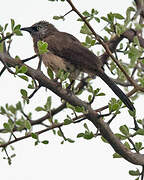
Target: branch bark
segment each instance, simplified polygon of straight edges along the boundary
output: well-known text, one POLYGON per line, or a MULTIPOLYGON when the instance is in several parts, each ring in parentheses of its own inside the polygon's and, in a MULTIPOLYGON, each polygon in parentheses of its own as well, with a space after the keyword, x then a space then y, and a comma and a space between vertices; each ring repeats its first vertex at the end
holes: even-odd
MULTIPOLYGON (((124 146, 121 142, 113 133, 110 128, 99 116, 91 107, 91 106, 81 100, 73 94, 70 90, 64 89, 62 88, 60 84, 49 79, 40 71, 38 70, 36 70, 26 65, 28 69, 27 73, 26 74, 31 77, 37 80, 41 86, 45 87, 51 90, 52 91, 67 102, 68 102, 74 106, 83 106, 86 110, 88 113, 87 118, 93 123, 96 128, 98 128, 101 134, 110 144, 116 152, 120 154, 123 158, 132 163, 138 165, 144 165, 144 155, 142 154, 134 153, 132 152, 124 146)), ((19 60, 14 59, 10 57, 5 54, 0 53, 0 57, 7 65, 11 67, 15 67, 16 65, 20 66, 24 64, 19 60)), ((9 143, 17 142, 18 140, 24 139, 28 137, 30 137, 30 135, 25 136, 27 137, 22 137, 18 138, 15 140, 9 143)), ((49 128, 48 128, 36 133, 41 133, 45 132, 49 130, 49 128)), ((4 145, 1 145, 0 147, 4 147, 4 145)))

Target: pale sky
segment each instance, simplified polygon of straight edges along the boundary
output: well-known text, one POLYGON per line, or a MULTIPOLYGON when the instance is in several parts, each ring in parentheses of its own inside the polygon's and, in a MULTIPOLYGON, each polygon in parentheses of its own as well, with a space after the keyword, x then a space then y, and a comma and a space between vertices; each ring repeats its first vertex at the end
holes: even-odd
MULTIPOLYGON (((122 159, 113 159, 112 155, 114 152, 110 145, 104 143, 98 138, 87 141, 83 139, 77 139, 76 137, 79 131, 84 131, 83 124, 82 122, 81 125, 71 125, 64 128, 66 135, 77 141, 72 144, 66 142, 63 146, 60 143, 62 139, 57 136, 52 135, 52 132, 48 132, 39 137, 42 140, 47 139, 51 142, 47 145, 42 145, 34 146, 34 140, 30 138, 13 144, 15 150, 16 156, 13 160, 11 166, 8 165, 7 161, 2 159, 4 154, 1 153, 0 167, 1 171, 0 175, 1 179, 8 180, 12 179, 17 180, 33 179, 36 180, 42 179, 44 180, 48 179, 55 180, 59 179, 64 180, 77 180, 112 179, 110 180, 119 179, 135 179, 128 175, 128 170, 136 168, 135 166, 122 159)), ((41 20, 46 20, 54 24, 58 29, 72 34, 82 41, 84 38, 79 32, 81 24, 76 22, 77 16, 73 13, 67 16, 65 21, 56 21, 51 18, 55 15, 62 15, 70 10, 70 6, 66 3, 54 3, 47 0, 40 1, 30 0, 21 1, 17 0, 10 1, 8 0, 1 1, 1 13, 0 11, 1 19, 0 24, 3 25, 8 22, 13 18, 17 24, 20 23, 24 27, 32 25, 32 24, 41 20)), ((119 1, 111 0, 107 1, 103 0, 99 1, 93 0, 73 0, 77 8, 82 12, 87 9, 88 10, 94 8, 99 11, 101 17, 109 12, 122 13, 124 16, 126 8, 131 5, 132 1, 119 1)), ((1 95, 0 100, 0 106, 8 102, 11 104, 15 104, 20 99, 20 95, 19 91, 22 85, 26 89, 27 85, 24 81, 14 78, 11 74, 4 73, 0 81, 1 86, 0 91, 1 95)), ((23 37, 14 37, 14 40, 11 51, 13 56, 18 55, 23 59, 34 55, 32 40, 29 34, 25 32, 23 37)), ((33 109, 35 104, 39 105, 44 104, 46 98, 42 96, 43 90, 41 90, 32 101, 28 108, 33 109)), ((95 31, 100 33, 104 25, 99 27, 99 24, 95 24, 95 31)), ((38 112, 33 115, 34 119, 35 119, 41 116, 38 112)), ((29 65, 35 66, 38 62, 30 62, 29 65)), ((140 118, 143 114, 143 111, 139 111, 140 118)), ((53 92, 48 92, 48 95, 53 95, 53 92)), ((88 125, 94 130, 95 128, 90 124, 88 125)), ((126 111, 124 119, 128 115, 126 111)), ((127 119, 128 123, 133 119, 127 119)))

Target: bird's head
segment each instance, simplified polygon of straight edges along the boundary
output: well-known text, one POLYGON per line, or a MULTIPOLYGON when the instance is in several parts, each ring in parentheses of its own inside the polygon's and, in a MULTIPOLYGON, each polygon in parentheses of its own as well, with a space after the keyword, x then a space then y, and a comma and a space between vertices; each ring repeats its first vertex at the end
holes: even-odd
POLYGON ((36 39, 40 40, 44 38, 50 34, 54 31, 57 31, 57 29, 51 24, 45 21, 41 21, 37 23, 36 23, 29 27, 21 28, 22 31, 26 31, 29 32, 34 39, 36 38, 36 39))

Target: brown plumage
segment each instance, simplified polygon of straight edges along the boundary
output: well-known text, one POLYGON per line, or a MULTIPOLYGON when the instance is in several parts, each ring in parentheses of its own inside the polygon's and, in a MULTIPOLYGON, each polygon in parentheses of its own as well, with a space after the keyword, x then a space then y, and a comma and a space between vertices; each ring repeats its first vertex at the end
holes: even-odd
POLYGON ((42 60, 45 65, 50 67, 57 73, 59 69, 62 69, 70 72, 73 79, 76 79, 80 71, 86 72, 87 73, 91 76, 98 75, 112 90, 122 101, 131 111, 135 110, 134 106, 133 105, 129 99, 122 91, 104 72, 102 68, 102 64, 98 57, 88 49, 86 47, 82 46, 79 40, 72 35, 67 33, 58 31, 53 25, 45 21, 41 21, 37 23, 31 26, 32 27, 23 28, 20 30, 28 31, 31 35, 33 39, 35 52, 37 53, 38 52, 37 43, 40 39, 41 40, 48 43, 48 48, 49 52, 42 55, 42 60))

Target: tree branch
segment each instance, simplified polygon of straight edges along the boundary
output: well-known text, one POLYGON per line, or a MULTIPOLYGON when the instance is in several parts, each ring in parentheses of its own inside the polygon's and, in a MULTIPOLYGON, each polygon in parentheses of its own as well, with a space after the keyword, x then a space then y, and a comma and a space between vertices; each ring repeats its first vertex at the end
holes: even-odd
MULTIPOLYGON (((108 125, 100 118, 99 117, 97 113, 92 109, 90 105, 89 105, 85 102, 81 100, 73 94, 70 90, 66 89, 63 89, 60 84, 49 79, 40 71, 38 70, 36 70, 26 65, 28 69, 28 70, 26 74, 31 77, 35 78, 42 86, 47 88, 54 92, 56 94, 67 102, 74 106, 78 106, 82 107, 83 106, 88 113, 87 118, 93 123, 96 128, 98 128, 103 137, 107 140, 117 153, 119 154, 128 161, 134 164, 139 165, 144 165, 144 155, 142 154, 134 153, 132 152, 123 145, 120 141, 113 133, 108 125)), ((23 63, 18 60, 12 58, 4 54, 0 53, 0 58, 7 63, 8 66, 15 67, 16 65, 21 66, 23 63)), ((60 124, 53 124, 52 126, 37 132, 39 134, 43 133, 51 129, 62 125, 60 124)), ((32 135, 28 135, 21 137, 14 140, 8 143, 13 143, 18 141, 19 140, 27 138, 31 136, 32 135)), ((5 147, 9 144, 4 144, 6 145, 1 145, 0 147, 5 147)))

